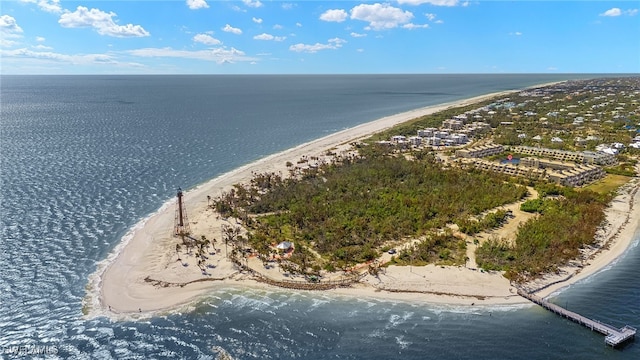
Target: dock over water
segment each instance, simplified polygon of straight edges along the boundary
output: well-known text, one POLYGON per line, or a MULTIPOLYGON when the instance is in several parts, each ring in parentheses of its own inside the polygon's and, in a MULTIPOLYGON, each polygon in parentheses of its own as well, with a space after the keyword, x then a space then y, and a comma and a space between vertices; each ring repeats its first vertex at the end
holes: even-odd
POLYGON ((596 320, 592 320, 577 313, 565 309, 560 306, 553 304, 542 298, 519 289, 517 294, 548 310, 582 325, 592 330, 605 335, 605 344, 615 347, 625 342, 634 338, 637 330, 634 328, 627 325, 620 329, 608 324, 603 323, 596 320))

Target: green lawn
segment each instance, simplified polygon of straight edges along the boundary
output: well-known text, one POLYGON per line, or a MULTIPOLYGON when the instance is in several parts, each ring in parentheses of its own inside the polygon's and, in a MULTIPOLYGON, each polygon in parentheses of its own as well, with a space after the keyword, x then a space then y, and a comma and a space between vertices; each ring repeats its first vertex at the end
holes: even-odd
POLYGON ((625 184, 633 178, 621 175, 608 174, 605 178, 601 180, 589 185, 584 188, 595 192, 603 194, 615 191, 617 189, 621 186, 625 184))

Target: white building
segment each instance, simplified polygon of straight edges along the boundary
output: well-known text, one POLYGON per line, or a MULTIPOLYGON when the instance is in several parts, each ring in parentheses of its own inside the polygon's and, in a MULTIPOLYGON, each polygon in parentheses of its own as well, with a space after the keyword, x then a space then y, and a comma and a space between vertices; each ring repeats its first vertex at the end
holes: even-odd
POLYGON ((452 130, 458 130, 463 128, 464 124, 464 122, 460 120, 450 119, 443 121, 442 126, 444 128, 446 128, 452 130))
POLYGON ((449 136, 449 132, 445 131, 437 131, 435 132, 434 132, 433 136, 438 138, 443 139, 447 138, 449 136))
POLYGON ((412 145, 417 147, 421 145, 422 143, 422 137, 416 136, 411 136, 413 137, 409 137, 408 140, 411 144, 412 145))
POLYGON ((458 145, 462 144, 466 144, 469 140, 468 141, 468 137, 466 134, 462 134, 456 133, 457 134, 452 134, 449 138, 451 141, 452 139, 454 143, 458 145))
POLYGON ((437 130, 436 128, 425 128, 427 129, 422 129, 417 131, 417 136, 424 137, 422 138, 432 137, 437 130))
POLYGON ((440 138, 433 136, 434 137, 424 138, 426 145, 435 146, 441 146, 442 144, 442 142, 440 138))

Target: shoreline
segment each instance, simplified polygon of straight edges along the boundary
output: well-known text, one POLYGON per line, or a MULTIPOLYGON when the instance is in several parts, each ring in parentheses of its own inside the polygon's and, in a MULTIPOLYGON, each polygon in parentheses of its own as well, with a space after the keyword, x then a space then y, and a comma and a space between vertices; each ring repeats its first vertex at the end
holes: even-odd
MULTIPOLYGON (((250 279, 250 275, 239 273, 223 253, 224 245, 219 253, 211 253, 212 270, 208 277, 203 276, 189 260, 177 262, 178 255, 172 249, 178 241, 172 236, 175 204, 171 198, 159 210, 145 218, 132 227, 105 260, 99 262, 95 273, 90 276, 84 306, 89 317, 106 316, 115 319, 130 317, 145 317, 181 309, 220 287, 275 289, 279 288, 250 279), (194 281, 190 284, 181 286, 158 286, 146 280, 150 277, 165 283, 183 284, 194 281)), ((422 267, 391 267, 378 279, 368 274, 363 281, 349 288, 322 290, 323 293, 356 298, 364 297, 385 300, 471 306, 529 304, 528 300, 517 295, 514 287, 499 273, 486 273, 459 267, 442 267, 430 265, 422 267), (395 288, 386 284, 396 284, 395 288)), ((194 236, 205 234, 210 239, 220 236, 219 227, 227 221, 217 218, 207 206, 207 196, 215 197, 235 184, 249 180, 254 172, 287 172, 286 161, 294 163, 303 156, 320 156, 330 149, 338 151, 348 149, 348 144, 407 121, 453 107, 468 105, 525 89, 503 91, 409 111, 362 124, 291 148, 242 166, 188 190, 183 195, 194 236)), ((577 273, 558 283, 547 287, 537 294, 544 297, 598 272, 620 256, 631 245, 640 217, 640 206, 632 206, 640 197, 639 191, 630 192, 639 188, 635 178, 633 186, 629 185, 624 199, 613 204, 627 204, 625 223, 619 221, 626 208, 612 206, 607 209, 610 235, 604 234, 603 240, 609 241, 608 249, 598 249, 598 256, 582 267, 562 269, 568 274, 577 273)), ((544 279, 547 283, 563 279, 544 279)), ((554 82, 533 87, 551 86, 554 82)), ((531 286, 544 285, 533 282, 531 286)))
MULTIPOLYGON (((558 274, 549 274, 540 279, 529 282, 523 288, 530 291, 543 298, 550 296, 562 290, 568 286, 581 281, 604 270, 611 264, 615 263, 626 251, 634 241, 639 241, 636 236, 640 231, 640 179, 636 177, 622 187, 605 212, 607 225, 596 234, 596 243, 587 249, 583 249, 580 258, 575 260, 568 265, 560 268, 558 274)), ((640 166, 636 165, 636 174, 640 174, 640 166)))

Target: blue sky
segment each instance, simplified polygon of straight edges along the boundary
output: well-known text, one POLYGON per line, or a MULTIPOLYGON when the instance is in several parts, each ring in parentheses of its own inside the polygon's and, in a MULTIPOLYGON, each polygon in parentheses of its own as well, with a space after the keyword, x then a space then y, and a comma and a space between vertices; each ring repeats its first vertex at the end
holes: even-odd
POLYGON ((394 73, 640 73, 640 1, 492 1, 424 0, 362 1, 170 0, 158 1, 148 0, 126 1, 3 0, 0 6, 0 62, 2 74, 327 74, 394 73))

